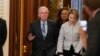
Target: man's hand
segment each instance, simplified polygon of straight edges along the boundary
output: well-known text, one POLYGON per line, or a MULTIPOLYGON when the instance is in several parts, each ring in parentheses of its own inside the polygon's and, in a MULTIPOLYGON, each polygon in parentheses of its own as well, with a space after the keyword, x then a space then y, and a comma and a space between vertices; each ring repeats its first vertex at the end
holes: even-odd
POLYGON ((31 41, 35 38, 35 34, 33 37, 32 33, 29 33, 28 38, 29 41, 31 41))
POLYGON ((78 53, 76 53, 74 52, 73 56, 82 56, 78 53))

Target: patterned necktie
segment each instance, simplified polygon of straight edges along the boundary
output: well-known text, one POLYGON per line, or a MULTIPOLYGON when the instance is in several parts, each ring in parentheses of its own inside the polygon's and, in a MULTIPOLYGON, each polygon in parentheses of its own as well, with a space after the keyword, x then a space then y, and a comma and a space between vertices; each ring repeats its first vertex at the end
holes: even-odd
POLYGON ((45 25, 45 22, 43 22, 42 27, 42 32, 44 39, 46 35, 45 25))

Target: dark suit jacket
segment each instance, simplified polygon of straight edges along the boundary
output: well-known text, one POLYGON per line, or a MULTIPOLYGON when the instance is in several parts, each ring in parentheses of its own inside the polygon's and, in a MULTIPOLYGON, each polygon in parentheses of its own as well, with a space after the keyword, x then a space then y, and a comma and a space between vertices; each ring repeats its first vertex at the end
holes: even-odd
POLYGON ((42 51, 43 53, 44 49, 47 55, 48 56, 53 56, 56 50, 56 47, 58 34, 56 34, 56 23, 53 22, 49 20, 47 20, 48 30, 47 35, 45 40, 44 41, 41 29, 41 25, 40 20, 36 20, 38 21, 33 22, 30 27, 30 32, 37 37, 32 41, 32 56, 42 56, 42 51))
POLYGON ((87 28, 88 32, 88 36, 87 43, 87 47, 86 56, 100 56, 100 11, 98 12, 97 12, 95 16, 92 20, 88 22, 88 30, 87 28))
POLYGON ((3 52, 2 48, 4 43, 6 39, 7 34, 6 21, 0 18, 0 56, 3 56, 3 52))

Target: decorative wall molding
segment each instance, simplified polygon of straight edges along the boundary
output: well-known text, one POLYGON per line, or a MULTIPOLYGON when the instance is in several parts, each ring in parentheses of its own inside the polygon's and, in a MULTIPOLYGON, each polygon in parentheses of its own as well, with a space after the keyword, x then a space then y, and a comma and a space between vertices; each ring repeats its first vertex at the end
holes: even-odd
POLYGON ((0 0, 0 17, 2 18, 4 14, 4 0, 0 0))

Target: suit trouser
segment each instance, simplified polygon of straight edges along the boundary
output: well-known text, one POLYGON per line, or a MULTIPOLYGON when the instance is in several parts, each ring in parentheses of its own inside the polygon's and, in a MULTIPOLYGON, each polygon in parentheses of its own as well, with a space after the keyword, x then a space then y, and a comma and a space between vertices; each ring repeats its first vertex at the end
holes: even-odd
POLYGON ((71 56, 76 55, 77 56, 81 56, 81 55, 77 53, 77 55, 74 51, 73 45, 71 45, 70 50, 65 50, 63 51, 64 53, 63 52, 64 56, 71 56))
POLYGON ((46 50, 43 50, 42 52, 42 56, 47 56, 47 54, 46 50))

